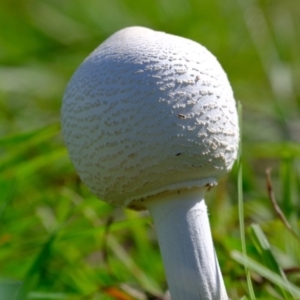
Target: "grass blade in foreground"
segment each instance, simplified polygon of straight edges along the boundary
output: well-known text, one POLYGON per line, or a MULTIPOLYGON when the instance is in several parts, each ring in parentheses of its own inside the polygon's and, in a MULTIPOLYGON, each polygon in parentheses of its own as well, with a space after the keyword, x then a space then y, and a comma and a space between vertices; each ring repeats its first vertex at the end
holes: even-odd
POLYGON ((243 255, 241 252, 237 251, 232 251, 231 256, 232 258, 241 264, 254 271, 271 282, 289 292, 293 293, 293 295, 296 299, 300 299, 300 288, 289 282, 287 282, 280 276, 274 272, 250 258, 243 255))
MULTIPOLYGON (((244 221, 244 216, 243 197, 242 176, 242 163, 241 159, 242 149, 242 105, 239 101, 238 104, 239 125, 240 129, 240 142, 239 146, 238 163, 238 197, 239 219, 240 232, 241 240, 241 244, 243 253, 245 257, 247 257, 246 244, 245 234, 244 221)), ((249 271, 246 265, 245 264, 245 269, 247 281, 247 284, 251 300, 255 300, 256 299, 249 271)))
MULTIPOLYGON (((282 279, 288 283, 288 281, 286 277, 284 272, 277 262, 271 250, 271 248, 267 238, 258 224, 252 224, 250 228, 250 235, 254 245, 256 249, 262 258, 265 264, 269 269, 277 274, 282 277, 282 279)), ((293 300, 294 298, 291 291, 289 296, 286 292, 285 289, 279 287, 281 291, 279 291, 282 295, 284 299, 291 299, 291 295, 293 300)))

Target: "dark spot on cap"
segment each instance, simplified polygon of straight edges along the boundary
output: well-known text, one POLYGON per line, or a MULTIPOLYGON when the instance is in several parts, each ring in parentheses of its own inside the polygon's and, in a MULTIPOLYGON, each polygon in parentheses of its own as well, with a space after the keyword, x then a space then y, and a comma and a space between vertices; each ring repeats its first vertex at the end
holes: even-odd
POLYGON ((207 191, 210 191, 213 186, 213 184, 208 183, 204 186, 207 188, 207 191))

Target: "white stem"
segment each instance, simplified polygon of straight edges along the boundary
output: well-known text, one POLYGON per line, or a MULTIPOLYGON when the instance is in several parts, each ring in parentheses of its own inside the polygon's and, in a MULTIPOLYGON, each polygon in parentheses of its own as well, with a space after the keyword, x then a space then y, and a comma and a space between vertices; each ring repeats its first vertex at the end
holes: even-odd
POLYGON ((228 298, 216 256, 212 240, 206 205, 204 199, 204 189, 193 189, 161 195, 146 201, 146 205, 154 220, 166 273, 169 289, 173 300, 227 300, 228 298))

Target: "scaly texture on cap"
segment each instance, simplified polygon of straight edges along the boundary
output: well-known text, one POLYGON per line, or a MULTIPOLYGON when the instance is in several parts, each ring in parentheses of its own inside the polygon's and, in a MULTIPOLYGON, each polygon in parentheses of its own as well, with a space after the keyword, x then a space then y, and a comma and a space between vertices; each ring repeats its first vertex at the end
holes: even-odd
POLYGON ((100 45, 80 66, 69 83, 64 96, 62 111, 62 124, 63 134, 71 159, 83 182, 101 199, 113 204, 128 206, 135 209, 144 209, 143 201, 148 197, 163 192, 213 184, 230 170, 237 156, 239 133, 236 106, 232 90, 225 73, 216 59, 206 48, 191 40, 141 27, 129 27, 117 32, 100 45))

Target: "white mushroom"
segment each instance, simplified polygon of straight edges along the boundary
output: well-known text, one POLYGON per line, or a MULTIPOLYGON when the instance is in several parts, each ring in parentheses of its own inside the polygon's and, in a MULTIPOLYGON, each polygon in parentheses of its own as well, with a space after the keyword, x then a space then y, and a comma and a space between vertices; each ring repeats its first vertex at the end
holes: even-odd
POLYGON ((65 92, 62 110, 62 124, 63 134, 71 159, 83 182, 101 199, 113 204, 127 207, 137 210, 149 209, 154 221, 165 267, 170 292, 173 300, 228 299, 213 246, 204 195, 207 188, 216 184, 219 178, 229 172, 237 156, 239 133, 236 106, 232 91, 226 75, 214 56, 205 48, 197 43, 187 39, 140 27, 130 27, 117 32, 100 45, 81 65, 72 78, 65 92))

